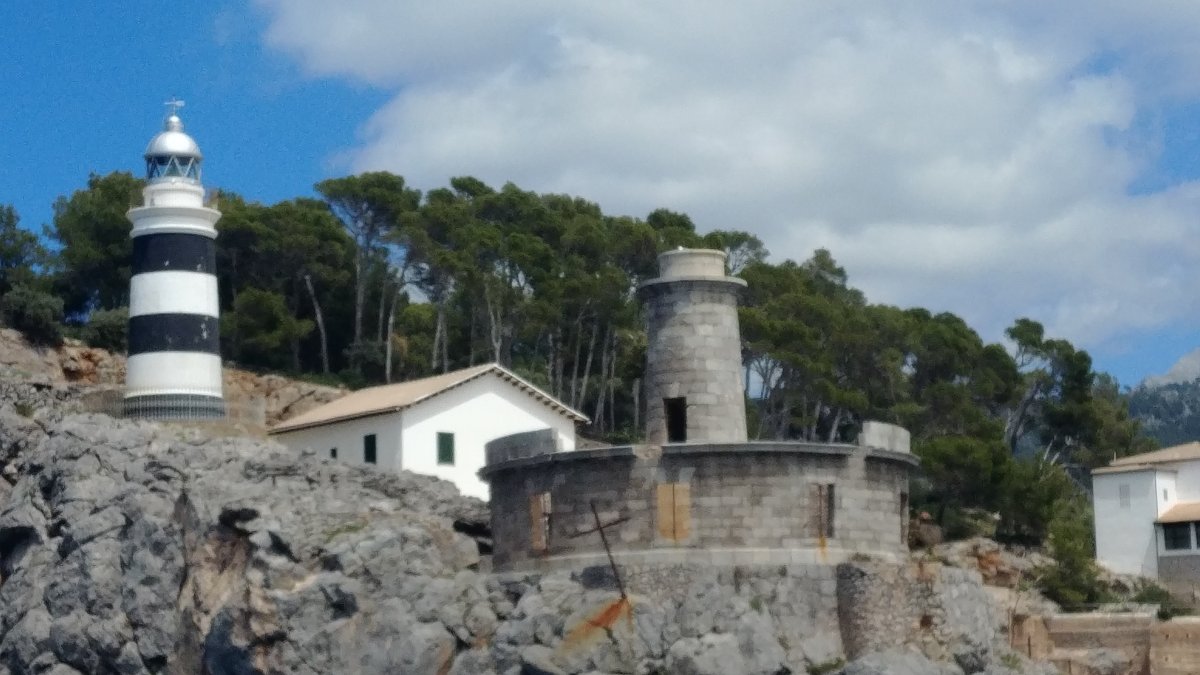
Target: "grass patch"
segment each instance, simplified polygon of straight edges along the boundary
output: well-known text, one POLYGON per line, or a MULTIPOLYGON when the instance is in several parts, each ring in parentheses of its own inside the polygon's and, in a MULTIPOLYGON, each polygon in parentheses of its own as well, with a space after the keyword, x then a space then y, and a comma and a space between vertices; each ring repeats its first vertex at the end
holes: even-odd
POLYGON ((350 521, 330 530, 326 534, 325 539, 327 544, 337 537, 342 535, 361 531, 367 527, 367 521, 350 521))
POLYGON ((837 658, 829 661, 818 663, 812 663, 807 668, 808 675, 826 675, 837 671, 843 668, 845 664, 844 658, 837 658))

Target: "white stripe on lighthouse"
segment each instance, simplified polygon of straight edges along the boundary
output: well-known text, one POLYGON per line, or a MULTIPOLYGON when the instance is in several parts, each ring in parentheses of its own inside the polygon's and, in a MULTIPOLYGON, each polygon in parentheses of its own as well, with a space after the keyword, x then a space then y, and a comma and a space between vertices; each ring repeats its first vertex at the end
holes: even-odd
POLYGON ((127 364, 127 397, 163 394, 195 394, 222 397, 222 369, 220 356, 209 353, 164 351, 136 354, 129 357, 127 364))
POLYGON ((217 282, 215 275, 205 273, 174 271, 161 271, 134 275, 131 279, 129 312, 131 317, 136 316, 167 313, 190 314, 219 317, 217 282))

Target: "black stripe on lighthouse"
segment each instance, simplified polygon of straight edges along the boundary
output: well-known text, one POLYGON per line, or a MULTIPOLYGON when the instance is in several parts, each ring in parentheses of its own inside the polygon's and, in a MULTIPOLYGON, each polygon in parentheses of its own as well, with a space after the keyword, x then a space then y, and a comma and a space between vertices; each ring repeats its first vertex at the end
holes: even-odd
POLYGON ((134 237, 133 244, 132 275, 161 271, 189 271, 216 274, 215 253, 215 243, 211 238, 192 234, 166 233, 134 237))
POLYGON ((219 355, 219 318, 193 314, 170 313, 135 316, 129 319, 129 341, 128 352, 130 356, 144 353, 170 351, 183 352, 199 352, 219 355))

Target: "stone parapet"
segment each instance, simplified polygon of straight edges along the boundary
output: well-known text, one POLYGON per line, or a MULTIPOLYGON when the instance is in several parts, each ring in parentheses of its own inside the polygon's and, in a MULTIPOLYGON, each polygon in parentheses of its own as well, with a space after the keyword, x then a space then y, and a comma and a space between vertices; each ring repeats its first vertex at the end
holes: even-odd
POLYGON ((495 439, 485 444, 485 459, 486 465, 497 465, 515 460, 555 453, 561 449, 558 435, 554 429, 549 428, 513 434, 495 439))
POLYGON ((859 446, 892 452, 911 453, 911 436, 908 430, 900 426, 876 421, 865 421, 858 439, 859 446))

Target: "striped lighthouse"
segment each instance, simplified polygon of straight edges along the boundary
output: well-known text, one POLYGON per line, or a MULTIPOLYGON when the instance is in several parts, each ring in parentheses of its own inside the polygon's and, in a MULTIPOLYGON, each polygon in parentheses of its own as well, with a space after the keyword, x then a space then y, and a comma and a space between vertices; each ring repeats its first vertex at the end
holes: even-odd
POLYGON ((143 205, 131 209, 126 215, 132 223, 133 255, 130 294, 127 374, 124 407, 127 416, 160 419, 222 418, 225 413, 219 345, 219 317, 215 254, 216 223, 221 213, 205 204, 205 191, 201 181, 202 154, 196 142, 186 134, 177 111, 184 103, 171 100, 163 130, 151 140, 145 152, 148 185, 143 189, 143 205))

